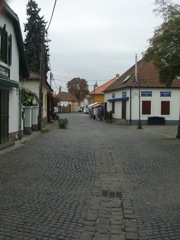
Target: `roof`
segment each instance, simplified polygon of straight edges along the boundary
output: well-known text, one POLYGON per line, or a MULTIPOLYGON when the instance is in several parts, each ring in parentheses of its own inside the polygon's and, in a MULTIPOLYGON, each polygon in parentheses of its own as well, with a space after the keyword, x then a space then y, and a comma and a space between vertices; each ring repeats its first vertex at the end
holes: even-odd
MULTIPOLYGON (((132 87, 139 87, 139 82, 140 80, 140 84, 141 88, 144 87, 149 88, 147 87, 155 88, 159 88, 159 87, 163 88, 167 88, 168 87, 164 84, 161 84, 159 80, 159 72, 157 68, 155 66, 152 61, 148 62, 145 62, 142 58, 137 64, 137 78, 139 81, 136 81, 135 76, 135 64, 124 73, 104 91, 105 92, 112 91, 123 88, 132 87)), ((180 81, 177 79, 175 79, 172 84, 171 87, 171 88, 176 87, 180 87, 180 81)))
POLYGON ((78 102, 78 101, 73 95, 68 92, 63 92, 63 91, 59 93, 55 96, 59 98, 60 98, 61 101, 65 101, 78 102))
POLYGON ((19 67, 20 65, 20 71, 21 77, 27 78, 26 77, 30 76, 29 75, 27 64, 24 48, 23 37, 22 39, 22 34, 20 26, 19 19, 17 15, 9 6, 7 3, 4 3, 3 12, 9 19, 11 19, 13 26, 15 30, 15 34, 16 36, 18 49, 20 57, 20 62, 19 67))
MULTIPOLYGON (((95 94, 104 94, 104 90, 112 84, 117 78, 117 77, 114 78, 108 81, 102 85, 96 88, 95 90, 95 94)), ((92 90, 89 94, 92 95, 90 94, 94 94, 94 90, 92 90)))

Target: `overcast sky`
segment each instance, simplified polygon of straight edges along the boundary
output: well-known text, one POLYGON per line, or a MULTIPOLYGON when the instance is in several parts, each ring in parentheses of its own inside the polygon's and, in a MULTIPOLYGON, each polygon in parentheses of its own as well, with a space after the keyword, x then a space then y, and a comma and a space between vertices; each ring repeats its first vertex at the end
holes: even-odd
MULTIPOLYGON (((135 54, 138 54, 138 60, 142 57, 142 53, 149 47, 148 39, 152 37, 155 28, 161 24, 162 20, 160 17, 156 17, 153 12, 155 0, 66 0, 57 0, 56 6, 50 27, 48 31, 48 38, 52 40, 49 44, 50 50, 50 62, 51 68, 55 81, 52 86, 56 93, 61 85, 62 91, 66 89, 66 83, 75 77, 79 77, 87 80, 91 91, 96 80, 99 86, 111 79, 117 74, 121 74, 134 64, 135 60, 135 54)), ((20 21, 22 33, 24 39, 24 25, 27 21, 26 16, 26 6, 29 0, 8 0, 7 2, 9 5, 18 16, 20 21)), ((43 17, 49 23, 54 4, 54 0, 35 0, 41 10, 39 15, 43 17)))

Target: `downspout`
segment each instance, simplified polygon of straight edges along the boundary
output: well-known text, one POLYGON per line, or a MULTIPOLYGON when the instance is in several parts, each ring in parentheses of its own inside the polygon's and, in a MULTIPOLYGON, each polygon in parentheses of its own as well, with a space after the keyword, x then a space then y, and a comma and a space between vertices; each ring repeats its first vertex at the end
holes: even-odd
POLYGON ((22 127, 21 123, 22 125, 22 120, 21 122, 22 118, 21 120, 22 116, 22 108, 21 99, 22 95, 20 87, 19 90, 19 132, 18 137, 20 141, 22 138, 22 132, 21 131, 22 127))
POLYGON ((132 125, 132 88, 130 86, 130 125, 132 125))

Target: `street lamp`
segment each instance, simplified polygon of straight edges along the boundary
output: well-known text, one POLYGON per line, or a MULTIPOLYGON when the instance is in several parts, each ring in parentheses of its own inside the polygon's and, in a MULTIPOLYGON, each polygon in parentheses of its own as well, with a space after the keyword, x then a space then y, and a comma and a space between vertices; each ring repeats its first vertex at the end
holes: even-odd
POLYGON ((141 103, 140 99, 141 101, 140 97, 140 93, 141 95, 140 90, 140 79, 138 80, 139 84, 139 117, 137 129, 142 129, 141 121, 140 112, 140 101, 141 103))
POLYGON ((140 109, 140 101, 141 103, 140 99, 141 101, 140 96, 141 98, 140 94, 141 96, 140 87, 140 79, 138 79, 137 70, 137 55, 136 53, 135 60, 135 76, 136 82, 138 82, 139 96, 139 117, 137 129, 142 129, 141 121, 140 114, 141 114, 140 109))
POLYGON ((176 138, 180 138, 180 112, 179 114, 179 122, 177 132, 176 138))
POLYGON ((94 92, 93 96, 94 94, 94 100, 93 98, 95 104, 95 88, 99 87, 98 86, 97 81, 96 82, 94 85, 94 92))

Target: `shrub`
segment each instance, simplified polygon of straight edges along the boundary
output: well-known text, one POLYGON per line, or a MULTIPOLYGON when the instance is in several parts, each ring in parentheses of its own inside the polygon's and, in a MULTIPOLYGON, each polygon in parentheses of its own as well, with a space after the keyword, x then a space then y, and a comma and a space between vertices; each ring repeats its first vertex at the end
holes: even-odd
POLYGON ((67 128, 68 123, 68 119, 64 118, 65 119, 58 119, 58 122, 59 128, 67 128))

